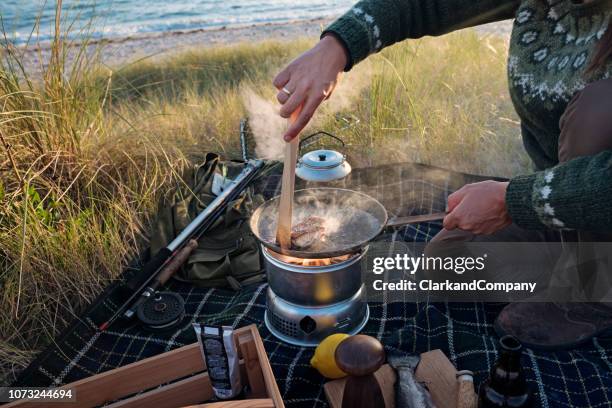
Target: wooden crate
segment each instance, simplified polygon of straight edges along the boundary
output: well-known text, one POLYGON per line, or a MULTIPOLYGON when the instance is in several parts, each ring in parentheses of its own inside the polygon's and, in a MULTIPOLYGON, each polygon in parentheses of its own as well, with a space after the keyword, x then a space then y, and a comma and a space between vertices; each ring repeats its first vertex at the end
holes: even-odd
POLYGON ((177 408, 181 407, 198 408, 285 408, 259 333, 254 324, 233 331, 240 357, 240 365, 243 382, 248 383, 250 389, 247 399, 201 404, 214 396, 212 387, 198 343, 189 345, 121 367, 92 376, 66 385, 60 388, 73 390, 76 395, 76 403, 22 400, 13 402, 4 407, 63 408, 74 406, 81 408, 95 407, 109 402, 117 401, 107 406, 114 408, 177 408), (143 390, 149 390, 136 395, 143 390))

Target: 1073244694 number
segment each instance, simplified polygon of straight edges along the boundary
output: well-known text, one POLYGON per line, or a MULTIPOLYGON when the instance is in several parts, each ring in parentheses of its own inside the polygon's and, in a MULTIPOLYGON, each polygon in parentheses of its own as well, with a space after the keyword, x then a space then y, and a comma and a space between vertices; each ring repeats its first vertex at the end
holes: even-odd
POLYGON ((75 390, 63 388, 49 388, 27 387, 0 387, 0 402, 10 402, 23 399, 42 401, 52 401, 57 402, 61 401, 72 402, 76 401, 76 395, 75 390))

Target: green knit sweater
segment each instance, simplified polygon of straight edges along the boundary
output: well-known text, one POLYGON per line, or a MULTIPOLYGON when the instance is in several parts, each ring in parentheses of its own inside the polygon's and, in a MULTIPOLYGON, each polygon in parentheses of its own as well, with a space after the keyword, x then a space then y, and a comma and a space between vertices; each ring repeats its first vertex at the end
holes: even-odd
POLYGON ((521 129, 525 147, 535 165, 535 173, 511 179, 506 196, 508 210, 515 224, 530 229, 574 229, 602 232, 612 232, 612 151, 606 151, 594 156, 581 157, 562 164, 558 163, 559 120, 573 94, 582 89, 589 82, 612 76, 612 62, 586 78, 585 71, 596 46, 606 30, 612 14, 612 0, 596 0, 580 5, 570 0, 362 0, 325 30, 323 34, 333 33, 342 41, 349 54, 347 70, 370 54, 401 40, 429 35, 440 35, 457 29, 514 17, 514 23, 509 52, 508 73, 511 97, 521 121, 521 129))

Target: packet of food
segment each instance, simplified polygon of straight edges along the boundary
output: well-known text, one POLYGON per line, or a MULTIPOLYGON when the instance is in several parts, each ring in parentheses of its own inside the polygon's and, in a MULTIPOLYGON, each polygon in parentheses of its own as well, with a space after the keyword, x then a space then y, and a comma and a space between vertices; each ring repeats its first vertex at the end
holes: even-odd
POLYGON ((229 399, 234 398, 240 394, 242 388, 240 376, 239 359, 233 336, 233 329, 228 326, 208 326, 197 323, 193 324, 200 348, 206 363, 209 376, 214 393, 218 399, 229 399))

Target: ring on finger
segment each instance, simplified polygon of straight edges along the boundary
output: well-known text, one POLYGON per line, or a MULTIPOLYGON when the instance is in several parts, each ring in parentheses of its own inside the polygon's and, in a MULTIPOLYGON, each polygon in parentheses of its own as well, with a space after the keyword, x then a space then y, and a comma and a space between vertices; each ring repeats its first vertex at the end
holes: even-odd
POLYGON ((287 95, 289 96, 293 93, 290 91, 285 87, 284 87, 280 90, 283 92, 287 95))

